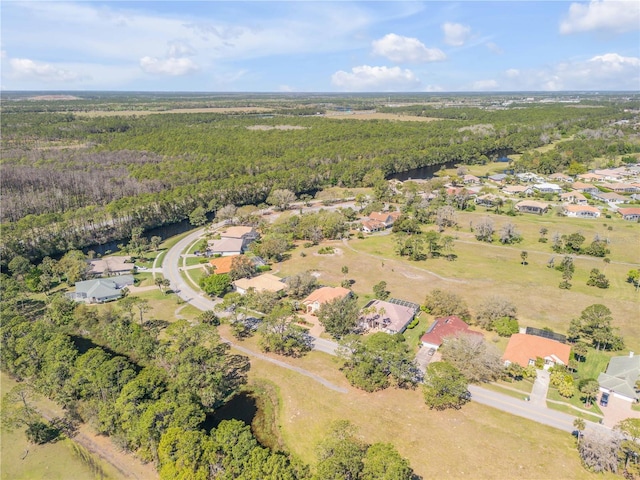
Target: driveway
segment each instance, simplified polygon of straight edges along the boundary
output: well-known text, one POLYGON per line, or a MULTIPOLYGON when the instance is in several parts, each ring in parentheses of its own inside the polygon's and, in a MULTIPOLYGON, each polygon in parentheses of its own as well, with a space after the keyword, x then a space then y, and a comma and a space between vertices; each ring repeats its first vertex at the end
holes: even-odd
MULTIPOLYGON (((599 406, 604 415, 603 424, 608 427, 612 428, 619 422, 628 418, 640 418, 640 411, 635 411, 631 409, 631 402, 630 402, 617 398, 612 394, 610 394, 607 407, 599 406)), ((600 399, 600 396, 598 396, 598 403, 600 399)))

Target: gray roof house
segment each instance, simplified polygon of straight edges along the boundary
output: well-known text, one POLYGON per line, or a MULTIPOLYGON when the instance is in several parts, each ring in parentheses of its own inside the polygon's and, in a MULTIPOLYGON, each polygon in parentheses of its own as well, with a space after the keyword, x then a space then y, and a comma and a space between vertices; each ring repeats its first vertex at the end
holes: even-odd
POLYGON ((632 402, 640 400, 640 396, 636 384, 640 378, 640 356, 634 356, 633 352, 630 352, 629 356, 620 356, 611 358, 608 366, 606 372, 600 374, 598 380, 601 391, 612 394, 617 398, 632 402))
POLYGON ((419 305, 413 303, 395 299, 389 301, 385 301, 376 299, 369 302, 361 311, 361 315, 360 320, 361 324, 367 328, 377 328, 387 333, 392 334, 401 333, 405 331, 408 325, 414 318, 419 311, 419 305))
POLYGON ((134 279, 132 275, 120 275, 116 277, 104 278, 83 281, 75 283, 76 291, 67 294, 68 298, 79 302, 92 303, 102 303, 118 299, 122 296, 122 289, 127 286, 133 285, 134 279))
POLYGON ((224 237, 220 239, 214 240, 209 242, 209 249, 212 254, 225 256, 238 255, 243 253, 245 248, 245 241, 241 238, 234 238, 224 237))

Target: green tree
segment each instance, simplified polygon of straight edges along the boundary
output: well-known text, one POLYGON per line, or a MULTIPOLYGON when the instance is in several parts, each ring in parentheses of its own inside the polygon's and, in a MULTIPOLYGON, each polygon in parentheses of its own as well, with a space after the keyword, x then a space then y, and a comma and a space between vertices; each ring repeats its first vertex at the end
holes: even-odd
POLYGON ((198 205, 189 215, 189 221, 191 225, 197 227, 206 224, 208 220, 206 214, 206 210, 202 207, 198 205))
POLYGON ((358 321, 359 310, 355 299, 352 295, 342 298, 338 298, 322 304, 317 312, 318 319, 328 333, 334 338, 338 339, 354 331, 358 321))
POLYGON ((318 456, 319 460, 314 478, 318 480, 355 480, 359 479, 364 467, 363 459, 367 450, 367 445, 355 437, 355 428, 347 421, 337 421, 332 426, 328 438, 319 445, 318 452, 318 456))
POLYGON ((273 189, 267 198, 267 203, 274 206, 280 210, 285 210, 289 208, 290 204, 296 200, 296 196, 292 191, 285 189, 273 189))
POLYGON ((469 311, 467 306, 463 299, 457 294, 439 289, 434 289, 426 296, 423 308, 425 311, 437 317, 444 317, 454 315, 466 320, 470 317, 469 311))
POLYGON ((599 392, 599 384, 597 380, 593 379, 585 379, 579 382, 579 389, 582 394, 585 401, 585 407, 590 407, 592 402, 597 396, 599 392))
POLYGON ((627 282, 630 283, 636 287, 636 292, 640 287, 640 269, 631 269, 627 274, 627 282))
POLYGON ((273 309, 271 313, 263 318, 259 329, 262 336, 260 343, 261 348, 265 351, 277 353, 283 355, 298 357, 311 350, 312 345, 307 330, 296 324, 300 320, 295 314, 290 304, 280 304, 273 309))
POLYGON ((522 251, 520 255, 521 259, 521 264, 523 265, 527 265, 528 252, 526 251, 522 251))
POLYGON ((413 471, 409 463, 405 458, 401 457, 394 446, 388 443, 376 443, 369 447, 363 459, 363 469, 359 478, 362 480, 411 480, 415 477, 413 471))
POLYGON ((387 289, 387 283, 384 281, 380 281, 380 282, 373 286, 373 291, 375 298, 382 300, 386 300, 389 297, 390 293, 387 289))
POLYGON ((590 273, 589 279, 587 281, 587 286, 595 286, 599 288, 605 289, 609 287, 609 281, 604 274, 597 268, 593 268, 590 273))
POLYGON ((459 370, 449 363, 443 362, 434 362, 429 364, 426 370, 424 381, 423 391, 426 404, 432 409, 441 410, 451 408, 458 409, 468 401, 469 397, 467 381, 465 377, 459 370))
POLYGON ((231 280, 228 274, 213 274, 200 279, 199 285, 203 290, 206 293, 213 296, 217 296, 221 297, 228 291, 231 285, 231 280))
POLYGON ((580 444, 580 440, 586 427, 586 423, 584 419, 580 418, 576 418, 573 423, 573 425, 576 429, 578 433, 577 438, 578 445, 580 444))

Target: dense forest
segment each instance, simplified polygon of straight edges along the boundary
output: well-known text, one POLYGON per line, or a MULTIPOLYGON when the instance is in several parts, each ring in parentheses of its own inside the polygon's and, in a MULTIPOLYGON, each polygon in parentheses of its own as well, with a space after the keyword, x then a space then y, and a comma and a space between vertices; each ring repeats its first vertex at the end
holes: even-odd
POLYGON ((129 237, 133 228, 148 229, 185 220, 196 207, 212 213, 224 205, 262 204, 273 189, 288 189, 300 196, 330 186, 356 187, 369 185, 367 173, 379 169, 385 176, 426 166, 454 162, 466 164, 483 163, 506 152, 521 152, 573 135, 572 143, 544 159, 524 159, 518 168, 560 171, 573 163, 585 166, 598 153, 623 154, 639 150, 635 131, 619 122, 633 117, 634 100, 582 105, 551 103, 495 108, 493 99, 484 106, 469 106, 477 97, 450 107, 449 99, 427 99, 427 103, 394 108, 396 113, 426 116, 440 120, 427 122, 339 119, 313 114, 336 108, 363 109, 379 105, 380 98, 269 97, 179 98, 160 99, 159 105, 153 103, 154 96, 133 97, 119 104, 118 95, 49 102, 19 99, 2 103, 2 260, 20 254, 33 259, 129 237), (204 107, 229 107, 270 110, 270 114, 243 110, 224 113, 180 113, 138 116, 103 116, 81 115, 94 105, 96 110, 119 108, 132 110, 204 107))

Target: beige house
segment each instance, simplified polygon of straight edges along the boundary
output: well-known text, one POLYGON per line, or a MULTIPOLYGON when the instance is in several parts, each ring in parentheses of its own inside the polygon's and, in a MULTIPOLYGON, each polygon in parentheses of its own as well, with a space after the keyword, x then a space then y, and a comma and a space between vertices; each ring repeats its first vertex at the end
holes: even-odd
POLYGON ((286 286, 282 279, 270 273, 266 273, 255 277, 236 280, 233 284, 237 292, 241 294, 246 294, 248 290, 253 289, 259 293, 267 291, 272 292, 279 292, 285 289, 286 286))
POLYGON ((524 200, 515 205, 516 210, 522 213, 529 213, 540 214, 546 213, 549 207, 547 203, 530 200, 524 200))
POLYGON ((598 218, 601 214, 600 210, 595 207, 587 205, 563 205, 563 214, 568 217, 585 218, 598 218))
POLYGON ((322 304, 330 302, 336 299, 340 299, 345 298, 351 295, 351 290, 341 287, 321 287, 313 292, 301 302, 304 307, 305 307, 306 313, 315 314, 320 308, 322 304))

